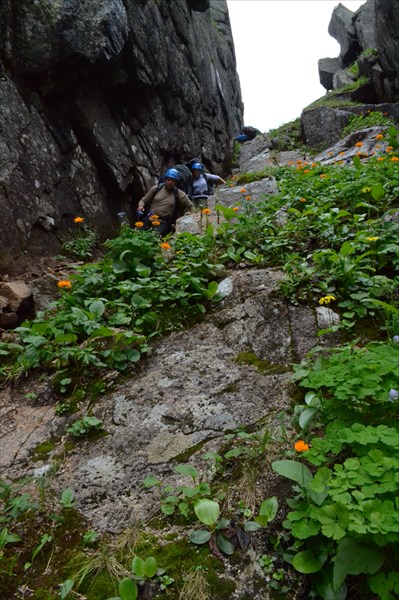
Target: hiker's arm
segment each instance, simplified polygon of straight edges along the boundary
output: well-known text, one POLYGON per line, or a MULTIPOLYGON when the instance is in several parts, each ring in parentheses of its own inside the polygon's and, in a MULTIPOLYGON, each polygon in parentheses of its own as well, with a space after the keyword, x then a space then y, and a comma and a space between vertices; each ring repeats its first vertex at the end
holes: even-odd
POLYGON ((148 192, 139 200, 137 210, 139 211, 143 211, 147 202, 152 198, 153 192, 156 187, 157 186, 152 186, 148 192))
POLYGON ((226 184, 226 182, 224 179, 217 175, 211 174, 207 174, 207 178, 215 184, 226 184))
POLYGON ((179 198, 180 203, 184 212, 184 214, 188 212, 190 212, 190 213, 195 211, 195 207, 194 205, 185 193, 180 191, 179 198))

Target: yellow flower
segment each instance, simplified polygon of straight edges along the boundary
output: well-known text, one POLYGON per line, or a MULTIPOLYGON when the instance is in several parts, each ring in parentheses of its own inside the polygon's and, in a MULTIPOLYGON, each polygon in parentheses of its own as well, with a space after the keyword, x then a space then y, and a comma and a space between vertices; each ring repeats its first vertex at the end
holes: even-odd
POLYGON ((250 201, 251 200, 251 196, 249 195, 248 194, 245 198, 246 201, 250 201))
POLYGON ((144 223, 141 221, 137 221, 136 223, 135 221, 135 226, 136 228, 140 228, 144 226, 144 223))
POLYGON ((369 187, 365 187, 361 190, 363 193, 367 193, 371 191, 371 188, 369 187))
POLYGON ((309 445, 302 440, 298 440, 294 445, 294 449, 298 452, 303 452, 309 450, 309 445))
POLYGON ((331 301, 335 301, 337 299, 332 295, 330 294, 323 297, 319 300, 319 304, 321 305, 326 304, 330 304, 331 301))
POLYGON ((70 281, 68 280, 59 280, 57 284, 58 287, 63 289, 67 289, 71 288, 72 285, 70 281))
POLYGON ((391 159, 392 162, 399 162, 399 158, 395 156, 394 155, 391 159))
POLYGON ((383 134, 379 133, 381 134, 377 134, 376 137, 377 140, 382 140, 384 138, 383 134))
POLYGON ((240 192, 244 194, 245 192, 246 194, 246 189, 245 188, 241 188, 240 191, 240 192))
POLYGON ((152 226, 156 227, 160 225, 162 223, 158 220, 152 220, 151 222, 152 226))
POLYGON ((209 208, 205 208, 202 210, 202 214, 206 215, 210 215, 211 214, 211 210, 209 208))
POLYGON ((360 147, 363 146, 363 142, 360 142, 360 141, 355 144, 356 147, 360 147))
POLYGON ((367 241, 371 242, 376 241, 380 238, 377 236, 370 236, 372 237, 367 237, 366 240, 367 241))
POLYGON ((80 217, 75 217, 74 220, 75 223, 82 223, 84 220, 84 218, 80 217))
POLYGON ((169 243, 165 242, 164 242, 160 244, 160 246, 162 249, 166 251, 170 249, 171 247, 169 243))
POLYGON ((339 152, 339 155, 343 156, 345 153, 346 152, 343 151, 339 152))

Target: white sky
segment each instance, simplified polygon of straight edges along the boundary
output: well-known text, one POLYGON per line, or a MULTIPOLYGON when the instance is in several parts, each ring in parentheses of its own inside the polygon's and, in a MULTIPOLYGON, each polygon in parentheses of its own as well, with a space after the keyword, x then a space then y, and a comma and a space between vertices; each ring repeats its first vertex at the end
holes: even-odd
MULTIPOLYGON (((265 131, 275 128, 300 116, 303 108, 327 92, 319 83, 318 59, 328 57, 337 57, 341 49, 337 41, 328 34, 328 27, 334 7, 338 5, 339 0, 227 0, 234 41, 244 109, 244 123, 265 131)), ((354 12, 365 3, 365 0, 341 0, 342 4, 354 12)))

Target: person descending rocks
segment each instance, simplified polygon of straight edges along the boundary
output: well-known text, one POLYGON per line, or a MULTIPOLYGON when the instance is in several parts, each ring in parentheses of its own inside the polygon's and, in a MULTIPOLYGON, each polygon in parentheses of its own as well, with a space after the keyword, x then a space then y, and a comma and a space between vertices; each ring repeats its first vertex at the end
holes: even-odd
POLYGON ((188 194, 189 197, 194 204, 196 208, 207 206, 208 195, 209 197, 213 192, 212 186, 219 184, 224 184, 227 182, 217 175, 204 172, 203 166, 200 162, 195 162, 190 167, 193 175, 193 179, 189 187, 188 194))
POLYGON ((179 180, 179 173, 175 168, 170 168, 166 172, 163 178, 163 182, 157 185, 152 186, 146 194, 139 200, 138 205, 137 213, 139 220, 144 223, 144 228, 149 229, 154 229, 162 237, 170 233, 177 218, 188 212, 194 212, 194 205, 183 191, 177 188, 177 184, 179 180))

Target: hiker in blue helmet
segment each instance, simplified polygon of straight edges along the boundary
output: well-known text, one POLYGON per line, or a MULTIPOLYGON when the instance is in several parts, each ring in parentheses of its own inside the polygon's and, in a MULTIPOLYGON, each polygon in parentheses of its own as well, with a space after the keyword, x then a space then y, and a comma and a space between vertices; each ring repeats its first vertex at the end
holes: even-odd
POLYGON ((148 192, 139 200, 137 212, 139 220, 143 222, 146 229, 153 229, 162 237, 170 233, 177 218, 186 212, 192 212, 194 209, 194 205, 183 191, 177 188, 177 184, 179 180, 179 170, 170 167, 164 174, 162 183, 152 186, 148 192))
POLYGON ((213 186, 219 184, 224 184, 227 182, 217 175, 205 172, 203 165, 199 162, 193 162, 190 167, 193 175, 193 180, 188 194, 190 198, 196 206, 206 206, 207 202, 208 196, 213 194, 213 186))
POLYGON ((168 177, 168 179, 173 179, 177 181, 179 180, 179 173, 176 169, 172 168, 169 168, 166 172, 164 176, 165 181, 168 177))
POLYGON ((207 206, 208 196, 213 193, 212 187, 220 183, 226 184, 225 180, 220 177, 219 176, 204 172, 203 165, 199 162, 193 162, 190 166, 193 175, 193 179, 188 191, 188 195, 196 208, 201 208, 207 206))

